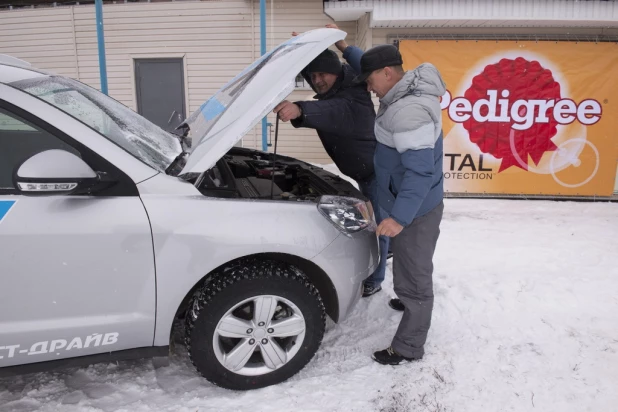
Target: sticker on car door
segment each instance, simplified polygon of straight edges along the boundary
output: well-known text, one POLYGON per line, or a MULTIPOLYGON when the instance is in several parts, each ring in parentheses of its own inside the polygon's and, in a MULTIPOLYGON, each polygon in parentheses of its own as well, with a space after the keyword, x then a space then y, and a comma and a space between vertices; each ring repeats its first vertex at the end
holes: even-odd
POLYGON ((0 346, 0 360, 5 358, 9 359, 21 355, 38 355, 55 353, 56 355, 60 354, 61 350, 68 351, 76 349, 83 349, 91 347, 95 347, 111 345, 118 343, 120 333, 116 332, 102 334, 97 333, 89 335, 82 339, 81 337, 75 337, 71 339, 59 339, 48 341, 43 341, 37 342, 31 345, 27 345, 22 349, 22 344, 0 346))
POLYGON ((6 217, 17 201, 15 200, 0 200, 0 225, 6 217))

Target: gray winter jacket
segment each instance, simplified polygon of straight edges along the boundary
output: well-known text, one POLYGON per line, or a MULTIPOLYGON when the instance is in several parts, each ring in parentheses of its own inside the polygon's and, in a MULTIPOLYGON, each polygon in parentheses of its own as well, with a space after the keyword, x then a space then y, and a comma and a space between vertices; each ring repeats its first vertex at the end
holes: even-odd
POLYGON ((442 122, 439 98, 446 92, 446 87, 437 69, 432 64, 426 63, 409 72, 380 100, 380 107, 376 118, 375 129, 377 144, 374 162, 379 189, 379 202, 392 218, 402 225, 407 226, 417 217, 424 215, 438 205, 443 200, 443 180, 442 167, 443 161, 442 122))

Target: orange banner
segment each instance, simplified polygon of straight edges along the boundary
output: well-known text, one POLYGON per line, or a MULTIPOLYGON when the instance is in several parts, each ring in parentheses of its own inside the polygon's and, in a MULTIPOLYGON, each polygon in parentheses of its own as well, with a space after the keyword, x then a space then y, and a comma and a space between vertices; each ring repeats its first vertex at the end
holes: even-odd
POLYGON ((596 43, 513 41, 454 41, 404 40, 398 45, 404 60, 404 68, 409 70, 426 61, 434 64, 442 74, 448 90, 441 100, 443 118, 445 191, 455 193, 609 196, 613 193, 618 155, 618 43, 596 43))

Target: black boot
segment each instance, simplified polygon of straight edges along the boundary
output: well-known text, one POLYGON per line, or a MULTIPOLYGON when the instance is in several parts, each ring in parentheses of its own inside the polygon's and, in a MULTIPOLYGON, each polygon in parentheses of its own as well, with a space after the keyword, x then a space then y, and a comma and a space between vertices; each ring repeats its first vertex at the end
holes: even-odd
POLYGON ((381 364, 386 365, 399 365, 406 362, 410 362, 415 360, 419 360, 421 358, 407 358, 399 354, 391 347, 384 350, 375 352, 373 353, 372 359, 381 364))
POLYGON ((392 299, 388 303, 390 307, 397 311, 403 311, 405 310, 405 306, 401 303, 400 299, 396 298, 392 299))

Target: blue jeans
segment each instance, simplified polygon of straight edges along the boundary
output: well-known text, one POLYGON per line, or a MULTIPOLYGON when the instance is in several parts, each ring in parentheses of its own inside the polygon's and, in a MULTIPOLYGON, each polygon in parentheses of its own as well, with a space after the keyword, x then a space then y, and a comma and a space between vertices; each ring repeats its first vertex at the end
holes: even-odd
MULTIPOLYGON (((372 275, 365 280, 365 284, 375 287, 380 286, 385 278, 385 274, 390 238, 386 236, 379 236, 379 247, 380 261, 378 266, 372 275)), ((374 213, 378 224, 387 217, 385 211, 379 206, 377 196, 378 192, 377 181, 374 174, 371 178, 366 181, 357 181, 360 190, 363 195, 369 198, 374 209, 374 213)))

